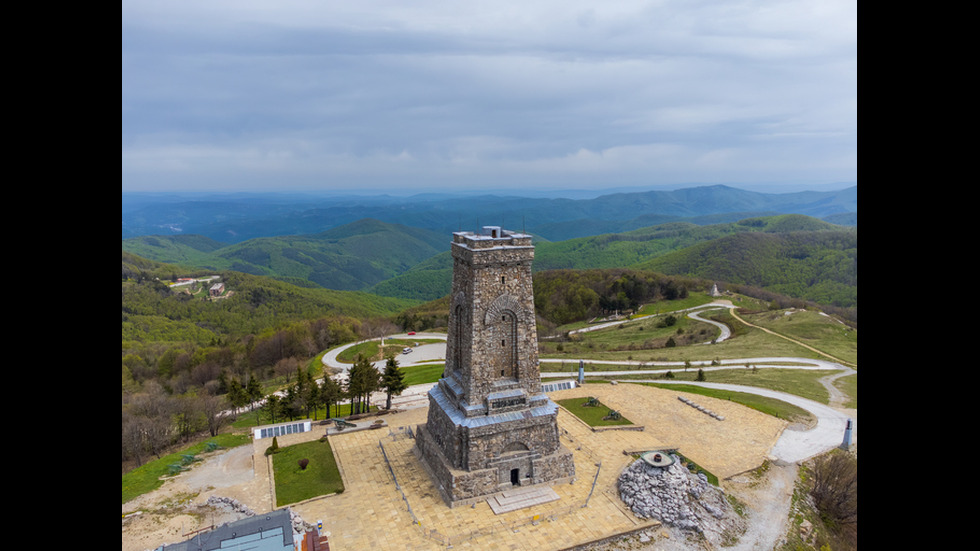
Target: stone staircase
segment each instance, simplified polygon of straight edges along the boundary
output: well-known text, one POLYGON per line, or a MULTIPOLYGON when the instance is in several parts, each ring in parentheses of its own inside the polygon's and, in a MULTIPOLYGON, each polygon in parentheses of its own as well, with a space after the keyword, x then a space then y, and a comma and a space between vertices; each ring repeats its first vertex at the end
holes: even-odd
POLYGON ((560 499, 558 495, 552 487, 548 486, 532 486, 523 488, 517 487, 513 489, 505 491, 488 498, 487 502, 495 514, 500 514, 553 501, 560 499))

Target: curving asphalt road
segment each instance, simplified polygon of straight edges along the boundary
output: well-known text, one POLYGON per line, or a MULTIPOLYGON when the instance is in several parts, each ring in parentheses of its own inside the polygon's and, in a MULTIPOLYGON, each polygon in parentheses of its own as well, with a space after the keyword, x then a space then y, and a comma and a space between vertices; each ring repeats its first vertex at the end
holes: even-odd
MULTIPOLYGON (((434 343, 430 344, 423 344, 417 347, 413 347, 413 351, 408 354, 399 354, 397 358, 399 366, 404 367, 437 360, 444 360, 446 347, 445 343, 434 343)), ((341 362, 337 358, 340 353, 349 348, 371 340, 380 340, 380 338, 368 339, 340 346, 325 353, 322 359, 323 366, 341 370, 341 377, 345 376, 352 364, 341 362)), ((406 340, 419 339, 446 339, 446 333, 417 333, 413 335, 404 333, 384 337, 388 339, 402 339, 406 340)), ((383 369, 387 360, 373 361, 375 368, 383 369)))
MULTIPOLYGON (((658 383, 678 383, 754 394, 782 400, 812 413, 817 421, 815 426, 807 430, 787 428, 770 452, 776 462, 798 463, 840 446, 843 441, 848 419, 852 420, 851 443, 856 443, 856 419, 833 407, 791 394, 750 386, 718 383, 658 380, 658 383)), ((708 371, 751 365, 760 369, 770 368, 816 370, 837 370, 837 374, 821 379, 831 394, 832 404, 841 400, 841 394, 833 384, 833 379, 855 373, 853 369, 832 361, 790 357, 758 357, 741 359, 721 360, 717 366, 691 366, 708 371), (785 365, 790 361, 797 365, 785 365)), ((599 371, 585 372, 584 376, 659 375, 679 366, 685 366, 684 362, 604 361, 600 363, 646 367, 655 365, 661 369, 635 369, 620 371, 599 371)), ((445 343, 432 343, 414 347, 411 353, 398 356, 399 365, 403 367, 445 358, 445 343)), ((323 356, 323 364, 327 367, 340 369, 342 379, 350 365, 336 360, 340 352, 363 341, 335 348, 323 356)), ((446 339, 445 333, 417 333, 416 335, 400 334, 387 337, 402 339, 446 339)), ((541 378, 574 378, 576 374, 568 372, 541 372, 541 378)), ((540 359, 542 363, 567 363, 577 366, 580 359, 540 359)), ((706 307, 732 307, 724 304, 713 303, 695 309, 702 310, 706 307)), ((419 392, 425 391, 433 385, 420 385, 419 392)), ((380 369, 384 368, 385 361, 373 362, 380 369)), ((582 360, 586 363, 599 363, 595 359, 582 360)), ((724 339, 731 334, 722 333, 724 339)), ((604 325, 616 325, 619 321, 604 325)))

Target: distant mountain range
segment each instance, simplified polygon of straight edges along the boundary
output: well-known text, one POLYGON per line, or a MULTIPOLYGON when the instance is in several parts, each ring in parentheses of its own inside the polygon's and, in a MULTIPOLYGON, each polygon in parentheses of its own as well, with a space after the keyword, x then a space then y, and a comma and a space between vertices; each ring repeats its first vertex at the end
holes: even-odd
POLYGON ((126 193, 122 194, 122 239, 150 235, 199 235, 227 245, 262 237, 315 234, 367 218, 409 227, 431 230, 445 236, 458 229, 474 229, 484 225, 499 225, 536 234, 540 240, 556 241, 606 233, 618 233, 673 221, 685 221, 700 225, 732 222, 749 217, 782 214, 802 214, 844 225, 856 225, 857 186, 828 192, 763 193, 747 191, 724 185, 716 185, 665 191, 614 193, 587 199, 549 198, 490 195, 422 194, 408 197, 380 196, 328 197, 292 194, 267 194, 181 195, 126 193))

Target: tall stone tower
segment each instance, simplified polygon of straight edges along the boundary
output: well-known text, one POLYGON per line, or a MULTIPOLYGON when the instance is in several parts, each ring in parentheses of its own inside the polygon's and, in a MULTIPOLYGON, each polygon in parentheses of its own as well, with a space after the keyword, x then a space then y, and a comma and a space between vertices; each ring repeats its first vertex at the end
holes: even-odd
POLYGON ((454 265, 444 378, 430 391, 427 423, 418 427, 415 450, 449 506, 471 503, 515 486, 566 482, 574 479, 573 454, 560 444, 557 423, 557 405, 541 392, 531 271, 534 250, 530 236, 487 225, 481 233, 455 232, 451 248, 454 265))

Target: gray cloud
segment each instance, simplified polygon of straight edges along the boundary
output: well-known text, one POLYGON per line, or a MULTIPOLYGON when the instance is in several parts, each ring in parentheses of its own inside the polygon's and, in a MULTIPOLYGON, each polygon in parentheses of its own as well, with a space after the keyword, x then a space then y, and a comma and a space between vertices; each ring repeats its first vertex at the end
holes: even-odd
POLYGON ((856 181, 856 16, 854 2, 766 1, 734 3, 676 1, 594 4, 583 2, 382 2, 360 3, 284 2, 153 2, 139 0, 122 3, 122 189, 210 189, 429 186, 608 186, 697 182, 767 182, 810 183, 856 181))

